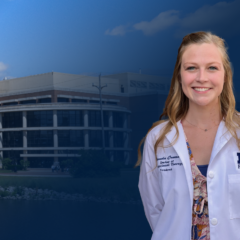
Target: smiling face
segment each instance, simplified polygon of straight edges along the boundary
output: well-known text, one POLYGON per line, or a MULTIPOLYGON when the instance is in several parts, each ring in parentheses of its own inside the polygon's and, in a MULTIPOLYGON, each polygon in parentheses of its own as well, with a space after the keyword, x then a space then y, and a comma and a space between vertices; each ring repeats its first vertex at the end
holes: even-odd
POLYGON ((201 44, 192 44, 187 47, 182 56, 182 60, 180 72, 182 89, 185 94, 189 100, 189 107, 198 106, 211 106, 218 105, 218 97, 221 93, 223 88, 224 82, 224 70, 221 53, 217 46, 212 43, 203 43, 201 44))

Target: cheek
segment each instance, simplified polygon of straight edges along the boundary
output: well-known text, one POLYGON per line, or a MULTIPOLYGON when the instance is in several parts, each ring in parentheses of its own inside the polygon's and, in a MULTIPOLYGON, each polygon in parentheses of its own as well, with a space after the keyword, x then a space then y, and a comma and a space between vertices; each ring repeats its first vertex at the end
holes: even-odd
POLYGON ((181 80, 183 89, 184 88, 189 88, 194 80, 192 76, 193 75, 191 75, 187 73, 183 74, 185 73, 181 74, 181 80))
POLYGON ((187 77, 187 76, 182 75, 181 78, 181 87, 183 92, 185 96, 189 98, 190 91, 189 87, 191 86, 189 86, 190 82, 188 78, 187 77))
POLYGON ((218 74, 220 75, 216 75, 212 80, 213 84, 217 87, 221 89, 223 88, 224 82, 224 74, 218 74))

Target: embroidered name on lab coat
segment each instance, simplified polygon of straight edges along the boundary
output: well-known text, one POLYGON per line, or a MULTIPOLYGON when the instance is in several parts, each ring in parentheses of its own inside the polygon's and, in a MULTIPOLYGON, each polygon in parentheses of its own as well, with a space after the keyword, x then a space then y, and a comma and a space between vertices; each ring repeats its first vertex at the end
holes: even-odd
POLYGON ((233 157, 235 164, 236 169, 239 170, 240 170, 240 152, 235 151, 234 153, 233 151, 233 157))
POLYGON ((171 156, 171 155, 167 157, 157 158, 158 162, 158 167, 160 170, 161 171, 172 171, 173 169, 173 167, 180 166, 182 166, 183 165, 179 158, 179 156, 171 156))

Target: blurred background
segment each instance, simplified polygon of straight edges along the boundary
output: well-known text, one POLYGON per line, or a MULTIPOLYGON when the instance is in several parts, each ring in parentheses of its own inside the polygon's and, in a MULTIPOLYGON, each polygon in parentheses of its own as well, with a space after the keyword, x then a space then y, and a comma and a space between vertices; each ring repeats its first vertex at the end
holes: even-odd
POLYGON ((214 0, 192 1, 154 1, 112 1, 106 0, 98 1, 60 0, 56 1, 2 0, 0 4, 0 23, 1 29, 0 48, 0 193, 1 223, 4 239, 12 239, 17 236, 23 239, 41 239, 45 238, 58 239, 93 239, 97 237, 105 239, 151 239, 151 230, 145 217, 137 186, 138 182, 139 168, 133 168, 136 161, 138 144, 151 126, 159 117, 162 112, 169 89, 178 49, 183 37, 190 32, 201 31, 210 31, 225 39, 234 73, 233 77, 236 108, 240 109, 240 101, 238 91, 240 87, 238 66, 240 50, 238 38, 240 34, 238 27, 240 0, 222 2, 214 0))

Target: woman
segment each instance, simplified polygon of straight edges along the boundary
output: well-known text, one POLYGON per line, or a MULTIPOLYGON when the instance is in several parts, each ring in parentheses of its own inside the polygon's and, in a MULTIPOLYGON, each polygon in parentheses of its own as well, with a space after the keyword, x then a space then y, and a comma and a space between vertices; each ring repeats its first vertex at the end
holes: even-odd
MULTIPOLYGON (((232 72, 225 45, 224 40, 208 32, 196 32, 185 36, 179 49, 170 89, 160 121, 153 124, 147 135, 140 144, 144 141, 144 147, 139 182, 139 188, 146 216, 153 232, 152 240, 181 240, 194 239, 212 240, 229 239, 233 240, 240 239, 240 145, 239 132, 240 120, 235 109, 235 100, 232 88, 232 72), (162 116, 168 120, 161 120, 162 116)), ((141 163, 141 155, 139 146, 139 159, 136 165, 141 163)))

